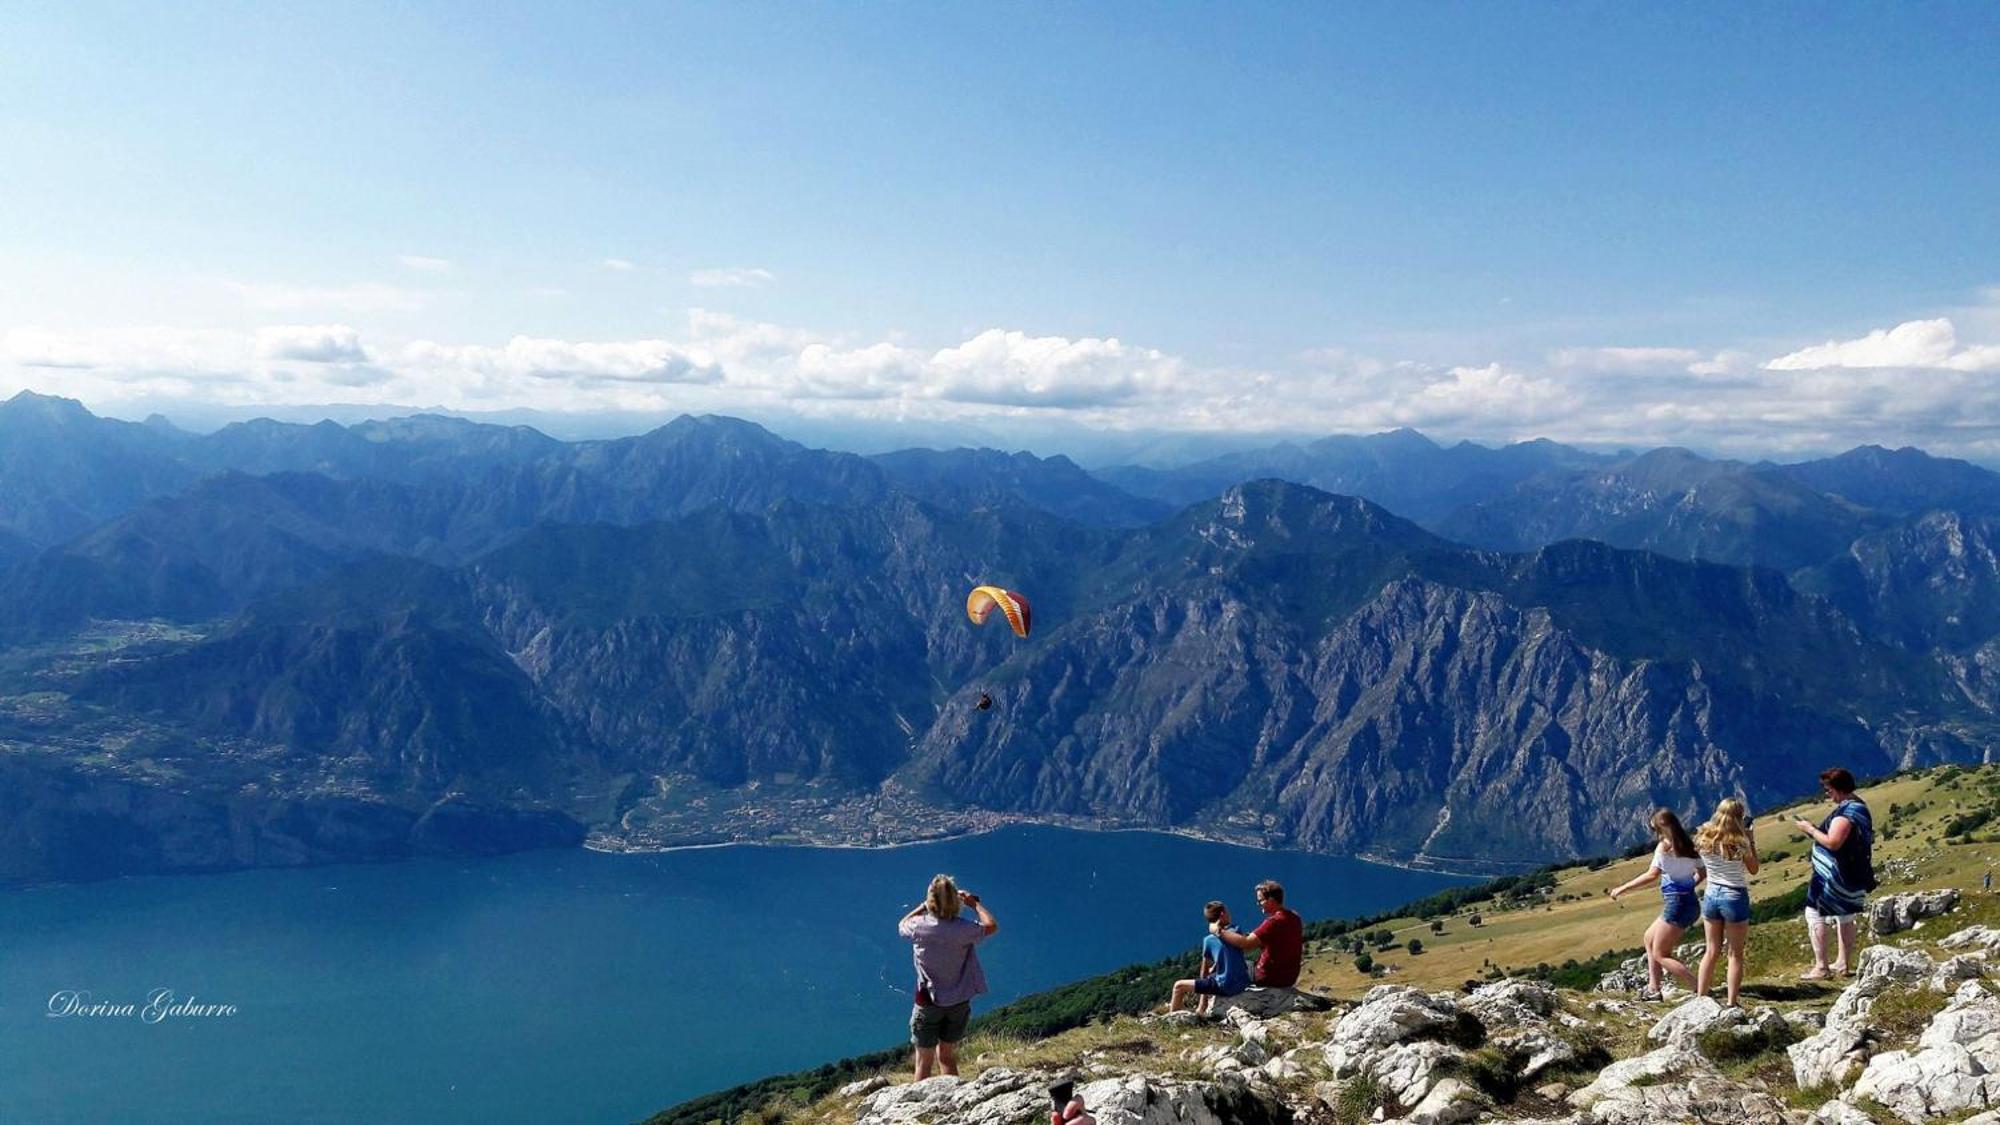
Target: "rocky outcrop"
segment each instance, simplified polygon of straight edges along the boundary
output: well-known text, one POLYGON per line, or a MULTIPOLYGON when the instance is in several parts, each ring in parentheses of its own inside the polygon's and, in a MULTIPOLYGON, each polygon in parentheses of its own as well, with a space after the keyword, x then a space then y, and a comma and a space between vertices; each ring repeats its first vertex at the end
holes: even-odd
POLYGON ((1889 895, 1875 900, 1869 905, 1868 914, 1871 929, 1877 937, 1886 936, 1909 929, 1921 920, 1945 914, 1956 906, 1960 897, 1957 888, 1946 888, 1936 890, 1889 895))
MULTIPOLYGON (((1260 1092, 1241 1082, 1203 1083, 1131 1075, 1085 1083, 1075 1090, 1101 1125, 1291 1125, 1294 1113, 1269 1092, 1260 1092)), ((1048 1103, 1046 1089, 1053 1075, 994 1068, 967 1082, 949 1076, 875 1090, 863 1097, 856 1110, 856 1125, 988 1125, 1046 1119, 1048 1103)))
POLYGON ((1649 1041, 1660 1046, 1695 1050, 1705 1037, 1715 1034, 1738 1040, 1766 1042, 1778 1041, 1787 1035, 1785 1021, 1777 1011, 1767 1008, 1726 1007, 1711 997, 1698 997, 1682 1004, 1659 1021, 1649 1032, 1649 1041))
POLYGON ((1212 1012, 1217 1018, 1227 1018, 1237 1013, 1258 1019, 1266 1019, 1295 1012, 1325 1012, 1332 1008, 1332 1002, 1324 997, 1290 988, 1270 988, 1254 986, 1232 997, 1220 997, 1215 1000, 1212 1012))

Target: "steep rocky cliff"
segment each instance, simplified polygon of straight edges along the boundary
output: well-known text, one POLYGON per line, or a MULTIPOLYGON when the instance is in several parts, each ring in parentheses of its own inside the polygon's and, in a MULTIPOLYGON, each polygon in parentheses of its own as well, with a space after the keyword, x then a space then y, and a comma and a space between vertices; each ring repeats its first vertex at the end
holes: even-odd
MULTIPOLYGON (((1950 666, 1875 638, 1826 601, 1798 593, 1779 575, 1577 543, 1511 556, 1460 549, 1366 502, 1263 481, 1134 532, 1092 530, 1025 509, 942 510, 903 497, 859 508, 782 502, 759 514, 716 508, 665 524, 542 527, 462 568, 378 558, 256 606, 212 638, 50 676, 70 707, 56 733, 131 716, 164 744, 229 748, 217 761, 265 753, 295 778, 414 808, 458 791, 499 807, 559 807, 615 846, 634 832, 651 844, 736 830, 687 817, 689 792, 739 802, 892 800, 914 819, 880 826, 890 837, 926 828, 920 811, 1189 829, 1285 846, 1369 853, 1460 868, 1508 867, 1603 850, 1624 841, 1642 809, 1736 789, 1761 805, 1834 756, 1862 772, 1978 755, 1988 714, 1950 666), (1032 591, 1039 627, 1029 642, 964 622, 963 590, 981 579, 1032 591)), ((174 767, 197 787, 232 775, 182 760, 174 767)))

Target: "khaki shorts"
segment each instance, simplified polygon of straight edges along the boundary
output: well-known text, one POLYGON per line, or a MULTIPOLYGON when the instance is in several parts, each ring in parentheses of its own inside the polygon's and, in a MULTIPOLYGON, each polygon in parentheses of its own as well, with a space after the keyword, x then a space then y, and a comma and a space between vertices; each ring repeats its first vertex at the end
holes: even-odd
POLYGON ((937 1047, 941 1043, 955 1044, 963 1038, 970 1018, 970 1000, 947 1006, 935 1006, 917 1005, 913 1007, 910 1023, 912 1042, 917 1048, 928 1049, 937 1047))

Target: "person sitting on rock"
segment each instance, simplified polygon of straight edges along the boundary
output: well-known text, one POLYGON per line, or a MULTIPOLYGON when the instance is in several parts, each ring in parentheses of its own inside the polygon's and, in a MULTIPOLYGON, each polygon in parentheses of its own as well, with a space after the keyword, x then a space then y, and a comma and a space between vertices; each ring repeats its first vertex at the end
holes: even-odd
POLYGON ((909 1025, 915 1050, 914 1068, 916 1080, 928 1079, 934 1066, 946 1075, 957 1075, 956 1047, 968 1027, 971 998, 988 990, 975 947, 998 930, 997 922, 976 894, 960 891, 950 875, 939 874, 931 881, 924 901, 900 919, 899 934, 912 942, 918 989, 909 1025), (962 907, 976 911, 977 922, 960 917, 962 907))
POLYGON ((1737 1007, 1745 962, 1750 913, 1749 877, 1759 872, 1760 860, 1743 801, 1729 797, 1719 803, 1713 817, 1695 833, 1695 843, 1707 872, 1708 888, 1703 901, 1706 946, 1697 976, 1697 993, 1706 996, 1712 984, 1716 962, 1724 949, 1728 950, 1726 1007, 1737 1007))
POLYGON ((1692 990, 1698 981, 1686 965, 1673 955, 1684 932, 1701 918, 1700 907, 1696 897, 1697 887, 1706 874, 1695 845, 1675 813, 1662 807, 1651 816, 1649 826, 1658 842, 1651 864, 1644 873, 1607 892, 1614 902, 1624 893, 1651 881, 1659 881, 1663 902, 1661 914, 1649 925, 1644 937, 1648 983, 1640 999, 1654 1002, 1662 998, 1662 970, 1670 972, 1692 990))
POLYGON ((1254 887, 1257 900, 1265 916, 1257 928, 1247 935, 1211 923, 1210 931, 1225 943, 1245 953, 1259 951, 1260 955, 1252 973, 1252 984, 1268 988, 1294 988, 1298 979, 1303 959, 1303 924, 1300 916, 1285 906, 1283 886, 1273 880, 1265 880, 1254 887))
POLYGON ((1215 996, 1236 996, 1250 985, 1250 974, 1243 953, 1219 937, 1216 928, 1229 929, 1231 919, 1225 904, 1216 899, 1204 905, 1204 914, 1212 930, 1203 937, 1201 966, 1196 978, 1178 980, 1173 984, 1169 1012, 1182 1010, 1196 996, 1195 1011, 1205 1017, 1212 1009, 1215 996))
POLYGON ((1849 770, 1836 767, 1824 771, 1819 779, 1834 808, 1817 828, 1801 817, 1794 825, 1813 842, 1805 919, 1815 963, 1802 979, 1816 980, 1849 975, 1855 963, 1856 922, 1865 905, 1865 894, 1875 886, 1872 864, 1872 817, 1866 804, 1857 797, 1855 780, 1849 770), (1838 961, 1828 965, 1829 929, 1837 932, 1838 961))

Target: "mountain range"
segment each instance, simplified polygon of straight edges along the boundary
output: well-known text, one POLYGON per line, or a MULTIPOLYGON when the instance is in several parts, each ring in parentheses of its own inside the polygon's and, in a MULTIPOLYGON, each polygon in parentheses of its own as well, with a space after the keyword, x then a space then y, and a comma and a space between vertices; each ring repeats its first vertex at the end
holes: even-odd
POLYGON ((0 413, 0 879, 42 879, 554 845, 637 846, 727 837, 895 840, 1014 818, 1150 827, 1473 870, 1505 870, 1622 845, 1655 803, 1691 811, 1721 791, 1769 802, 1835 759, 1862 773, 1986 756, 2000 699, 2000 474, 1915 451, 1869 449, 1793 465, 1712 461, 1678 449, 1612 456, 1545 443, 1440 446, 1410 431, 1285 446, 1167 469, 1086 472, 1068 460, 986 450, 916 450, 867 457, 807 448, 731 418, 684 418, 634 438, 565 444, 531 430, 423 416, 349 426, 248 422, 205 435, 97 418, 75 403, 22 395, 0 413), (1026 591, 1037 610, 1032 638, 968 625, 962 597, 978 581, 1026 591))

